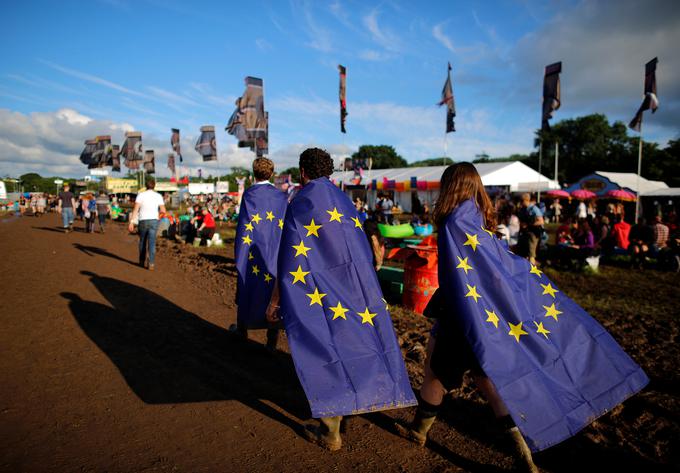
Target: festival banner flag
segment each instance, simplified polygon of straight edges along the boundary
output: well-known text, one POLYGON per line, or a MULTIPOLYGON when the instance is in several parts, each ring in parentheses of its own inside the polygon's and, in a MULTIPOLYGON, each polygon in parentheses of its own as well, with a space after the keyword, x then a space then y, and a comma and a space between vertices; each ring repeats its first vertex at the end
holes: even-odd
POLYGON ((542 130, 550 130, 549 119, 551 119, 554 111, 560 108, 561 102, 561 95, 560 76, 562 65, 561 61, 546 66, 544 76, 543 91, 542 114, 542 130))
MULTIPOLYGON (((473 199, 459 205, 447 218, 438 233, 440 290, 445 294, 447 318, 439 318, 440 323, 452 323, 451 329, 464 333, 484 373, 490 378, 532 451, 540 451, 571 437, 599 417, 642 389, 649 381, 645 373, 621 348, 608 332, 582 308, 556 287, 539 268, 507 250, 506 245, 484 226, 483 218, 473 199)), ((437 359, 436 354, 432 359, 433 369, 457 362, 453 359, 437 359)))
POLYGON ((112 145, 110 164, 112 167, 112 171, 116 172, 120 172, 120 160, 119 156, 120 152, 120 146, 118 145, 112 145))
POLYGON ((140 164, 144 159, 142 141, 142 132, 125 132, 125 140, 120 151, 120 155, 125 159, 124 164, 130 169, 139 169, 140 164))
POLYGON ((168 154, 167 166, 168 168, 171 172, 173 176, 176 174, 175 156, 172 152, 168 154))
POLYGON ((212 161, 217 160, 217 155, 215 133, 214 126, 202 126, 200 130, 201 134, 195 146, 195 150, 203 157, 203 161, 212 161))
POLYGON ((373 255, 355 207, 348 197, 327 178, 323 177, 308 182, 293 198, 286 212, 279 253, 278 272, 282 316, 297 373, 315 418, 356 414, 410 406, 416 404, 390 315, 373 264, 373 255))
POLYGON ((339 76, 339 91, 340 113, 340 118, 341 132, 346 134, 345 122, 346 124, 346 118, 348 114, 346 106, 346 67, 338 64, 339 76))
POLYGON ((644 98, 635 116, 629 124, 629 127, 634 130, 640 132, 641 128, 643 113, 646 110, 651 110, 654 114, 659 106, 659 102, 657 96, 657 88, 655 72, 658 61, 657 57, 645 64, 645 66, 644 98))
POLYGON ((180 134, 180 129, 172 128, 171 141, 171 145, 173 150, 179 158, 181 164, 183 160, 181 153, 180 134))
POLYGON ((88 168, 92 164, 93 160, 92 159, 93 154, 96 149, 96 139, 85 140, 85 146, 80 156, 80 161, 84 164, 88 165, 88 168))
POLYGON ((248 188, 242 196, 235 242, 235 259, 238 276, 236 298, 238 324, 246 328, 266 328, 265 311, 277 282, 277 260, 284 218, 287 205, 287 195, 276 187, 268 185, 256 185, 248 188))
POLYGON ((454 119, 456 115, 455 105, 455 101, 453 93, 451 77, 451 72, 452 68, 450 63, 448 63, 448 68, 447 79, 443 88, 440 102, 437 104, 440 106, 445 105, 447 106, 446 129, 446 133, 455 132, 455 126, 454 119))
POLYGON ((95 138, 95 144, 91 159, 91 163, 88 167, 91 169, 96 168, 102 168, 108 165, 111 151, 111 135, 100 135, 95 138))
POLYGON ((154 150, 146 150, 144 154, 143 168, 146 173, 151 174, 155 174, 155 155, 154 150))
MULTIPOLYGON (((268 116, 264 109, 263 79, 248 76, 245 79, 246 89, 242 97, 236 100, 236 109, 232 115, 225 129, 230 134, 237 138, 239 147, 248 147, 255 151, 262 144, 264 149, 268 148, 268 116)), ((258 152, 258 157, 266 153, 258 152)))

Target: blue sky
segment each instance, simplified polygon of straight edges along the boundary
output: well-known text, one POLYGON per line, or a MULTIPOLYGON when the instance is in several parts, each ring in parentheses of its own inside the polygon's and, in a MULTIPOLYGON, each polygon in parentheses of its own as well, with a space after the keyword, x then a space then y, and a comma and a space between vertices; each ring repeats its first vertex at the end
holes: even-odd
POLYGON ((253 153, 235 148, 235 140, 223 131, 248 74, 265 80, 265 105, 270 113, 270 154, 280 168, 295 164, 300 151, 311 144, 327 148, 337 160, 363 144, 391 144, 409 161, 443 155, 445 111, 436 106, 446 74, 446 62, 451 61, 457 109, 457 132, 448 135, 448 154, 456 160, 470 160, 483 151, 497 157, 532 150, 533 132, 540 123, 541 72, 547 63, 563 60, 563 107, 555 113, 556 120, 596 112, 628 122, 641 101, 644 62, 659 55, 659 113, 645 117, 645 137, 663 144, 679 137, 680 69, 675 49, 680 42, 680 8, 672 1, 640 2, 625 0, 616 3, 587 1, 385 2, 345 1, 195 2, 109 0, 52 2, 12 1, 3 6, 5 20, 0 37, 0 175, 32 171, 78 176, 87 173, 77 158, 84 140, 98 134, 111 134, 119 144, 126 129, 143 131, 145 147, 156 149, 158 175, 167 175, 164 156, 169 152, 169 129, 181 128, 186 162, 195 171, 199 167, 214 173, 236 165, 249 165, 253 153), (216 125, 219 162, 203 164, 192 148, 201 125, 216 125), (348 134, 340 134, 337 95, 339 62, 347 67, 348 134))

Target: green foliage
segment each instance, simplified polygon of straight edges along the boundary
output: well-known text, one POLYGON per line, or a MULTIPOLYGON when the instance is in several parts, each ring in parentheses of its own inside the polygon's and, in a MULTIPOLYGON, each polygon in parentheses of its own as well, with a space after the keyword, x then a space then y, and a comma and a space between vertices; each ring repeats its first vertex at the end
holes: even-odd
POLYGON ((445 157, 437 157, 439 158, 434 158, 417 161, 409 164, 409 167, 424 167, 450 165, 455 163, 451 158, 445 157))
POLYGON ((372 158, 372 169, 383 169, 392 168, 407 167, 408 164, 404 158, 400 156, 392 146, 384 145, 362 145, 352 156, 352 158, 367 159, 372 158))
MULTIPOLYGON (((572 183, 584 176, 597 171, 624 172, 637 172, 639 138, 635 136, 628 136, 628 130, 625 124, 618 121, 610 124, 606 116, 602 114, 594 114, 572 119, 563 120, 553 125, 550 131, 543 133, 543 157, 541 171, 544 175, 554 177, 554 142, 558 141, 559 151, 559 181, 563 183, 572 183)), ((671 141, 666 149, 660 149, 656 143, 643 142, 643 159, 642 176, 648 179, 665 181, 669 186, 680 186, 680 146, 677 141, 671 141)), ((521 161, 533 168, 538 169, 539 154, 535 152, 521 161)), ((536 130, 535 147, 539 147, 541 131, 536 130)))
POLYGON ((291 174, 293 182, 299 183, 300 181, 300 172, 298 167, 291 167, 284 170, 277 174, 285 175, 286 174, 291 174))

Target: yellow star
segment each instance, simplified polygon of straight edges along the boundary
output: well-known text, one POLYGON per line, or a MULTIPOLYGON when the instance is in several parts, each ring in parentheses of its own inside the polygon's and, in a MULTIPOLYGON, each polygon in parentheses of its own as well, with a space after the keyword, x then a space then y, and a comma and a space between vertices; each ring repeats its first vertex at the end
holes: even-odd
POLYGON ((310 299, 310 306, 311 306, 315 304, 322 306, 322 304, 321 299, 327 295, 324 293, 319 293, 318 288, 315 288, 314 293, 310 294, 306 294, 310 299))
POLYGON ((464 269, 466 276, 469 270, 473 270, 474 268, 469 265, 468 262, 468 257, 462 258, 459 256, 457 256, 459 263, 456 267, 457 269, 464 269))
POLYGON ((548 334, 551 333, 551 332, 543 327, 543 322, 538 322, 534 321, 534 325, 535 324, 537 329, 537 333, 542 334, 547 338, 548 338, 548 334))
POLYGON ((487 233, 492 237, 494 237, 494 235, 495 235, 493 231, 487 229, 482 226, 481 229, 487 233))
POLYGON ((252 223, 248 222, 250 223, 246 223, 245 226, 246 231, 253 231, 253 227, 252 223))
POLYGON ((284 223, 283 219, 278 219, 278 225, 280 229, 283 229, 284 223))
POLYGON ((292 248, 296 249, 296 252, 295 257, 300 256, 298 255, 303 255, 307 258, 307 253, 311 248, 305 246, 303 241, 301 240, 299 244, 300 245, 292 245, 292 248))
POLYGON ((336 307, 329 307, 331 311, 333 311, 334 316, 332 320, 334 320, 338 318, 341 318, 346 320, 346 316, 345 314, 349 309, 344 308, 339 301, 336 307))
POLYGON ((266 220, 271 221, 273 221, 275 217, 273 213, 271 211, 267 211, 266 214, 266 220))
POLYGON ((248 256, 248 260, 250 260, 254 259, 254 256, 253 256, 251 251, 249 251, 248 256))
POLYGON ((252 273, 256 275, 258 275, 260 271, 260 270, 257 265, 253 265, 252 269, 252 273))
POLYGON ((358 315, 362 317, 362 324, 366 324, 367 323, 373 326, 374 326, 372 319, 378 314, 374 313, 370 313, 368 308, 366 308, 366 310, 362 313, 357 312, 358 315))
POLYGON ((476 251, 476 247, 479 245, 480 246, 482 245, 479 243, 477 234, 471 235, 466 232, 467 239, 465 243, 464 242, 464 246, 468 245, 472 247, 473 251, 476 251))
POLYGON ((519 323, 515 325, 511 323, 509 323, 511 330, 507 333, 510 335, 515 337, 517 342, 519 343, 519 340, 522 335, 528 335, 528 333, 522 329, 522 322, 519 322, 519 323))
POLYGON ((557 322, 558 320, 558 315, 563 313, 560 311, 555 307, 555 303, 554 303, 550 306, 544 306, 542 307, 546 310, 545 317, 553 317, 557 322))
POLYGON ((259 212, 252 217, 252 222, 256 223, 254 224, 259 224, 260 220, 261 222, 261 218, 259 214, 259 212))
POLYGON ((272 279, 273 279, 269 273, 265 273, 264 278, 265 282, 269 283, 272 279))
POLYGON ((319 237, 318 233, 318 229, 319 229, 323 226, 321 225, 316 225, 313 218, 308 226, 303 226, 306 230, 307 228, 307 233, 306 237, 310 237, 308 236, 313 235, 317 237, 319 237))
POLYGON ((329 214, 330 218, 329 222, 334 221, 341 223, 340 217, 344 216, 344 215, 338 212, 336 207, 331 211, 327 210, 326 212, 329 214))
POLYGON ((542 271, 539 270, 538 267, 533 264, 531 264, 530 274, 535 274, 540 278, 542 274, 542 271))
POLYGON ((363 232, 363 228, 361 223, 358 217, 351 217, 355 224, 355 228, 358 228, 362 230, 363 232))
POLYGON ((472 297, 475 301, 476 302, 479 300, 477 299, 482 297, 477 291, 476 286, 471 286, 468 284, 466 284, 468 291, 468 293, 464 296, 467 297, 472 297))
POLYGON ((250 245, 252 242, 252 240, 249 235, 246 235, 242 237, 242 240, 245 245, 246 244, 250 245))
POLYGON ((301 266, 299 265, 296 271, 292 272, 289 273, 294 276, 294 280, 293 280, 292 284, 294 284, 299 281, 306 285, 305 276, 309 274, 309 272, 302 271, 301 266))
POLYGON ((544 290, 542 294, 543 295, 544 295, 548 294, 554 298, 555 298, 555 293, 559 292, 558 290, 553 287, 552 286, 550 282, 548 284, 544 285, 545 284, 540 284, 541 286, 544 290))
POLYGON ((485 310, 485 311, 488 317, 487 317, 486 321, 492 323, 497 329, 498 327, 499 318, 497 314, 495 314, 495 311, 490 311, 486 309, 485 310))
POLYGON ((389 306, 385 298, 381 298, 381 299, 385 304, 385 310, 388 311, 389 311, 389 306))

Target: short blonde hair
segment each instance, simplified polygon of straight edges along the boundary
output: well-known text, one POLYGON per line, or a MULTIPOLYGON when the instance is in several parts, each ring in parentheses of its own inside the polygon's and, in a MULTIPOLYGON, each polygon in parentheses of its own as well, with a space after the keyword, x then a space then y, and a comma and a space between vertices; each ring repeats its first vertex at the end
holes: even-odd
POLYGON ((258 157, 253 162, 253 173, 255 178, 260 181, 265 180, 269 180, 274 172, 274 164, 272 160, 262 157, 258 157))

